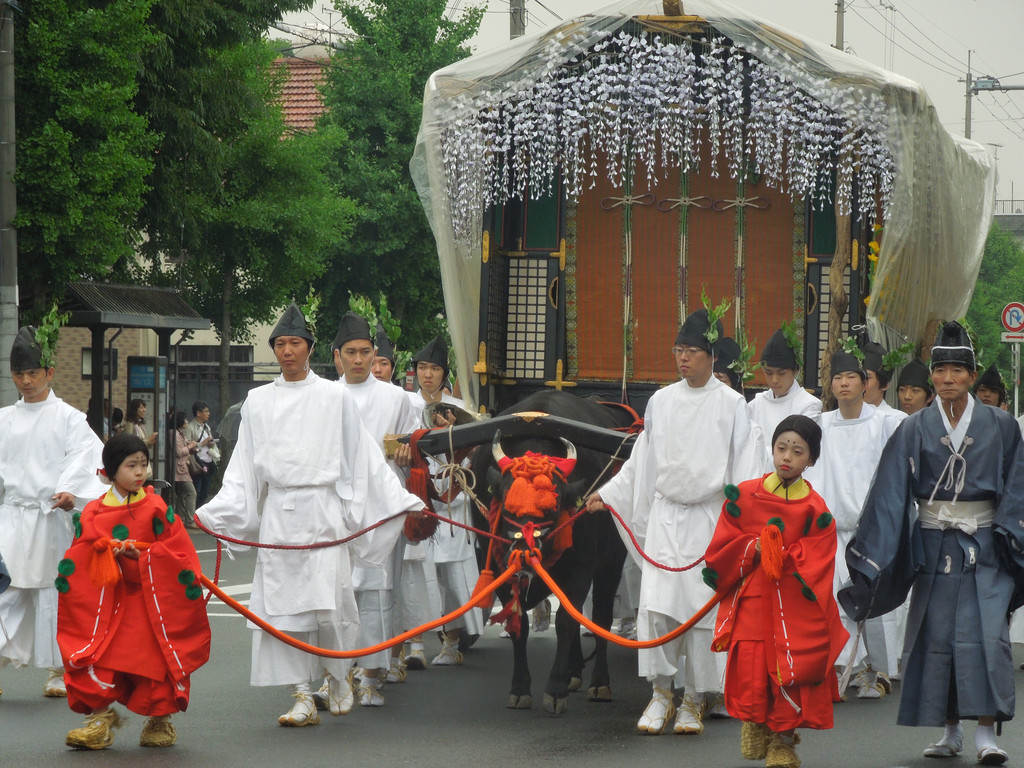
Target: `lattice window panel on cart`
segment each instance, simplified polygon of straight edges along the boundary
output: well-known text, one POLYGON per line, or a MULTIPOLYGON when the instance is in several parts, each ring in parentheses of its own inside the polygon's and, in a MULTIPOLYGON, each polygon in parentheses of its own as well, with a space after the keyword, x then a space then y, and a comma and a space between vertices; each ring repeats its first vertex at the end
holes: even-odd
MULTIPOLYGON (((824 358, 828 344, 829 318, 831 299, 829 278, 830 266, 822 265, 817 309, 818 323, 818 336, 817 341, 819 362, 824 358)), ((841 330, 841 337, 849 336, 849 312, 844 313, 841 330)), ((848 270, 844 274, 843 284, 848 296, 850 289, 850 271, 848 270)))
POLYGON ((487 367, 489 372, 502 376, 506 375, 505 353, 508 316, 506 295, 508 276, 509 259, 502 255, 495 255, 488 261, 488 294, 486 312, 487 367))
POLYGON ((548 264, 546 259, 516 258, 510 260, 508 282, 508 320, 506 342, 506 370, 512 378, 543 379, 545 375, 545 334, 548 264))

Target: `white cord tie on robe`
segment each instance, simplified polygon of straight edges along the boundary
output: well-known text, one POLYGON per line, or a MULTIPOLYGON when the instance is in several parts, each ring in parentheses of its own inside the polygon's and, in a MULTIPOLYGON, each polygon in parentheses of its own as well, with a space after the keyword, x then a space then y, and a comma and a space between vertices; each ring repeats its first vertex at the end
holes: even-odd
POLYGON ((936 493, 941 485, 945 491, 954 490, 953 505, 965 486, 967 464, 962 452, 974 442, 972 437, 965 436, 959 453, 953 449, 949 436, 943 435, 940 439, 941 443, 949 449, 951 453, 938 479, 928 500, 929 504, 933 501, 936 493))

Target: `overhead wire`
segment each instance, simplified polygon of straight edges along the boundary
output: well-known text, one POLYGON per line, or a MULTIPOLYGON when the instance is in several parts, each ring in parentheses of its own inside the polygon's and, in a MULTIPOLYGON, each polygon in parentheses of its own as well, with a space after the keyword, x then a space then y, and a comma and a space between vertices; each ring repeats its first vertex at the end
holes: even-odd
MULTIPOLYGON (((925 65, 942 73, 955 78, 960 76, 959 72, 949 70, 925 60, 894 40, 893 45, 898 48, 911 57, 925 65)), ((884 32, 876 27, 862 14, 857 10, 856 6, 849 6, 847 7, 864 22, 868 26, 878 34, 884 36, 884 32)))

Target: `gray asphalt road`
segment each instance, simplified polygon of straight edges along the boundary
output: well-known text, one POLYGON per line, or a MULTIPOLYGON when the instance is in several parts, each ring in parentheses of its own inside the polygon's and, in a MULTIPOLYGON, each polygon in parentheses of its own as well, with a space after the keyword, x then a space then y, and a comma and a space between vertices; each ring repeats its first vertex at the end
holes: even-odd
MULTIPOLYGON (((613 768, 686 765, 728 768, 757 765, 738 756, 739 723, 726 720, 709 722, 702 737, 642 736, 634 731, 635 722, 650 696, 647 684, 636 677, 635 653, 617 647, 612 649, 614 703, 593 705, 574 693, 568 714, 556 719, 538 707, 554 645, 553 630, 530 638, 535 708, 526 712, 505 709, 511 666, 510 649, 493 626, 469 652, 463 666, 411 672, 408 683, 386 686, 384 709, 355 709, 347 718, 324 715, 320 725, 296 730, 278 727, 276 720, 292 703, 284 689, 248 687, 250 632, 222 606, 210 605, 213 645, 211 661, 193 677, 191 709, 175 717, 179 744, 169 749, 142 749, 137 742, 144 717, 131 714, 112 748, 99 752, 75 752, 64 747, 64 733, 83 721, 61 701, 40 696, 45 673, 35 669, 0 669, 0 768, 79 766, 204 766, 258 768, 316 764, 370 768, 397 766, 440 768, 456 764, 540 768, 591 765, 613 768)), ((836 707, 836 729, 826 732, 804 732, 799 752, 804 766, 848 766, 852 768, 936 768, 973 764, 973 726, 967 725, 967 751, 961 760, 939 761, 921 758, 921 749, 938 735, 930 729, 898 728, 895 724, 898 693, 878 701, 854 700, 836 707)), ((224 563, 220 582, 244 600, 252 572, 252 553, 224 563)), ((1011 752, 1010 765, 1024 765, 1024 733, 1015 722, 1005 728, 1001 744, 1011 752)), ((212 574, 212 554, 203 554, 203 566, 212 574)), ((209 538, 196 536, 197 547, 209 549, 209 538)), ((428 659, 439 643, 428 639, 428 659)), ((1021 694, 1024 672, 1018 671, 1018 690, 1021 694)))

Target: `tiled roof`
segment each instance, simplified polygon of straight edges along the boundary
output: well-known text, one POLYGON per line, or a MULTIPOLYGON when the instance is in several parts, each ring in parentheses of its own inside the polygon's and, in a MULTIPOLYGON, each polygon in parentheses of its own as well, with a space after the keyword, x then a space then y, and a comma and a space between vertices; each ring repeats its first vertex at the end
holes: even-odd
POLYGON ((88 326, 92 325, 137 327, 168 330, 189 328, 204 330, 210 328, 210 321, 201 317, 174 289, 151 286, 120 285, 85 281, 70 282, 61 310, 71 311, 71 326, 88 326))
POLYGON ((285 66, 289 68, 290 75, 283 89, 282 97, 286 124, 291 130, 310 131, 315 127, 316 118, 324 112, 325 108, 318 87, 325 81, 325 70, 328 63, 327 59, 282 58, 274 62, 279 66, 285 66))

